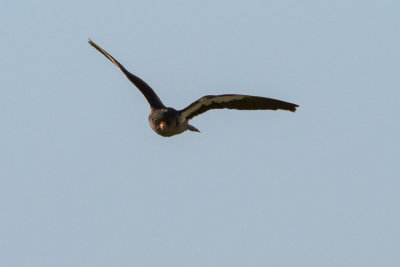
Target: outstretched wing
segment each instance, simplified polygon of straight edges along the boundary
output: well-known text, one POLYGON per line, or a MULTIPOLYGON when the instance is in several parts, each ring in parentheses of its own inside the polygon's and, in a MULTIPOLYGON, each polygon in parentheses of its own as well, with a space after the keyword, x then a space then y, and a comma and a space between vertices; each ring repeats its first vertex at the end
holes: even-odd
POLYGON ((98 45, 89 39, 88 43, 95 48, 100 52, 118 67, 126 76, 142 93, 152 108, 165 108, 165 107, 157 95, 149 85, 141 79, 128 71, 115 59, 98 45))
POLYGON ((181 111, 181 116, 189 120, 196 116, 201 114, 209 110, 214 109, 222 109, 226 108, 230 109, 247 110, 276 110, 280 109, 295 112, 298 105, 270 98, 261 97, 255 96, 232 94, 225 94, 223 95, 208 95, 201 98, 196 101, 181 111))

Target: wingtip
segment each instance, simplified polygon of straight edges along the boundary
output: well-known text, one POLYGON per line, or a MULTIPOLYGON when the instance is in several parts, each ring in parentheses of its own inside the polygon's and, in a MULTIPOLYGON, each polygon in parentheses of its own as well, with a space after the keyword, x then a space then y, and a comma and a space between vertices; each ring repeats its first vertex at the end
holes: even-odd
POLYGON ((294 112, 296 112, 298 107, 300 106, 296 104, 292 104, 294 105, 289 109, 289 111, 294 112))

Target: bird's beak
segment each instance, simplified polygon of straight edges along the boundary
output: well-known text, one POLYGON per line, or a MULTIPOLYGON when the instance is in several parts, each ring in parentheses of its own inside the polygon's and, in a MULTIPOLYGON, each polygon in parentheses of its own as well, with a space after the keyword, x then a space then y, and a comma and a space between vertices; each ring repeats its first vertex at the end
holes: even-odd
POLYGON ((166 124, 163 120, 161 123, 160 121, 159 127, 162 131, 166 126, 166 124))

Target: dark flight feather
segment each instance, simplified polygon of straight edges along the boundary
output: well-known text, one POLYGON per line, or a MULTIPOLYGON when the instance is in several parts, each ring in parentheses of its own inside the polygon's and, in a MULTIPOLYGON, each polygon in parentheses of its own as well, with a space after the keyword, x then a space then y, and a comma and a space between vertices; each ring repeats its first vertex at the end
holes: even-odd
POLYGON ((196 116, 201 114, 209 110, 214 109, 223 109, 252 110, 286 110, 290 111, 295 112, 298 105, 291 103, 275 99, 255 96, 232 94, 226 94, 222 95, 208 95, 201 98, 194 102, 184 109, 180 111, 182 116, 189 120, 196 116))
POLYGON ((165 108, 165 107, 162 102, 157 95, 149 85, 141 79, 128 71, 115 59, 98 45, 89 39, 89 44, 91 45, 104 55, 106 57, 118 67, 126 76, 142 93, 145 97, 152 109, 153 108, 165 108))

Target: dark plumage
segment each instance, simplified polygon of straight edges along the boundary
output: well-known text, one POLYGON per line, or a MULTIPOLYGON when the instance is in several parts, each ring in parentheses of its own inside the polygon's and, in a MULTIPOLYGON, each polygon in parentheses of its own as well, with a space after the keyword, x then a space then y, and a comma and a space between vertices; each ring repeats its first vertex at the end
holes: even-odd
POLYGON ((165 106, 150 86, 141 79, 128 71, 114 58, 99 46, 89 39, 89 43, 117 66, 138 89, 142 92, 149 104, 151 109, 149 117, 149 122, 152 129, 158 134, 162 136, 167 137, 182 133, 187 130, 200 132, 197 128, 187 123, 190 119, 211 109, 219 109, 256 110, 286 110, 295 112, 298 105, 291 103, 269 98, 254 96, 234 94, 214 95, 210 95, 202 97, 185 108, 181 110, 177 110, 165 106))

